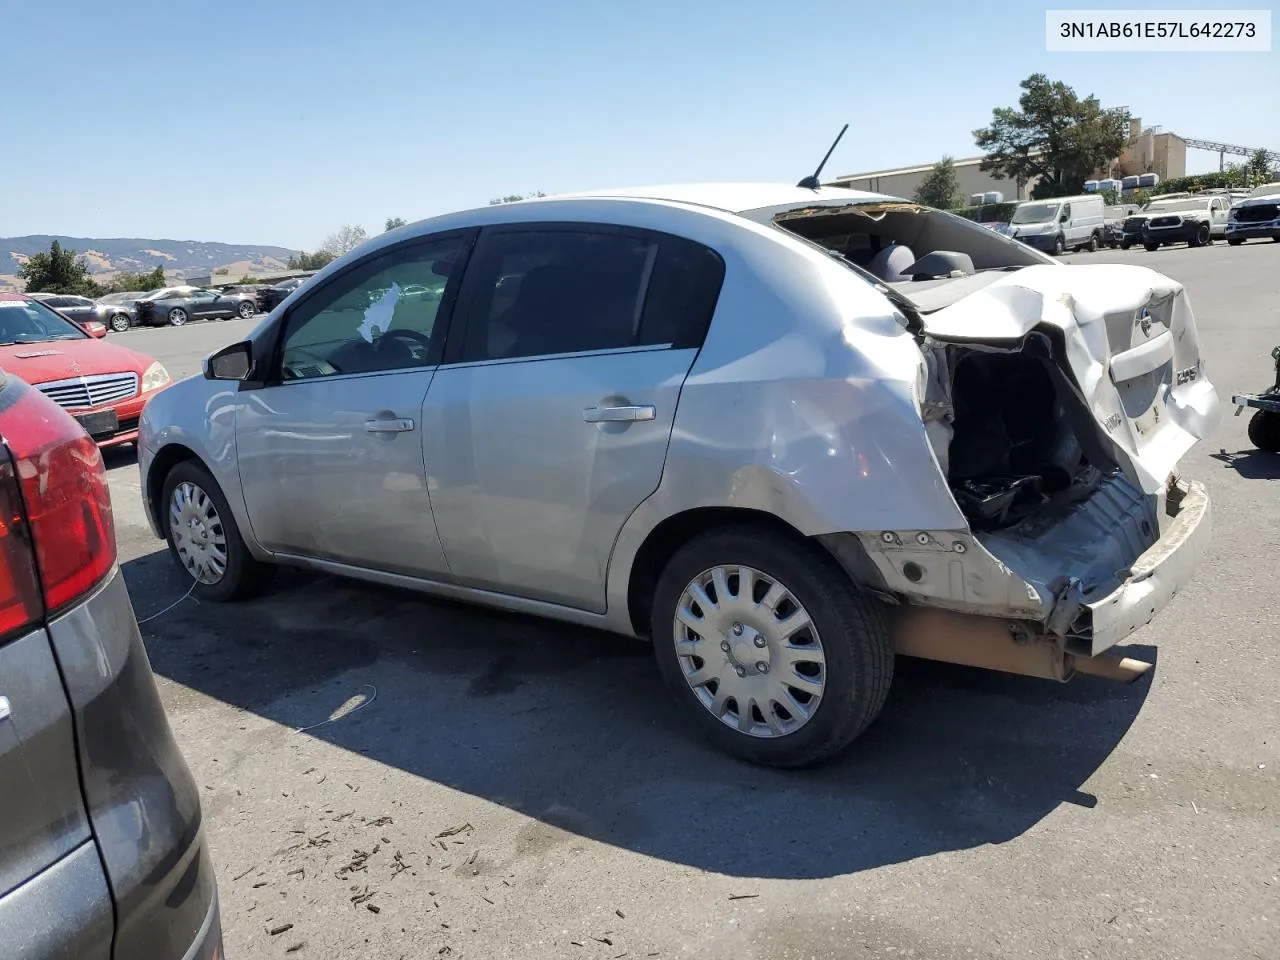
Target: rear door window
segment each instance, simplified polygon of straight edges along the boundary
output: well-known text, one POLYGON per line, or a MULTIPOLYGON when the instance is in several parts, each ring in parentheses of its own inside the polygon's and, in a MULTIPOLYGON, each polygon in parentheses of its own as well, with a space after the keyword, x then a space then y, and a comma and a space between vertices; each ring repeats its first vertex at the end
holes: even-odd
POLYGON ((481 234, 463 298, 466 321, 455 359, 472 362, 647 347, 700 345, 716 303, 723 278, 723 262, 714 251, 686 239, 646 231, 588 225, 548 226, 492 229, 481 234))

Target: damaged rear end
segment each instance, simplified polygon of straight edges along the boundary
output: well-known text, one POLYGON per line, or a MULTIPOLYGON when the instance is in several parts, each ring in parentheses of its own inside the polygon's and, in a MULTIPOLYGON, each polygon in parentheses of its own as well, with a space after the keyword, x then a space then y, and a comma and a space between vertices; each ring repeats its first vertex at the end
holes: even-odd
POLYGON ((1146 268, 1115 265, 1068 267, 1043 265, 1012 272, 924 316, 920 340, 928 371, 921 412, 936 459, 970 528, 965 532, 923 530, 863 537, 865 546, 887 581, 913 602, 904 621, 899 652, 1064 680, 1076 670, 1132 677, 1144 666, 1102 654, 1151 620, 1189 579, 1211 531, 1209 501, 1202 485, 1178 476, 1178 462, 1213 424, 1219 401, 1204 373, 1193 316, 1182 286, 1146 268))

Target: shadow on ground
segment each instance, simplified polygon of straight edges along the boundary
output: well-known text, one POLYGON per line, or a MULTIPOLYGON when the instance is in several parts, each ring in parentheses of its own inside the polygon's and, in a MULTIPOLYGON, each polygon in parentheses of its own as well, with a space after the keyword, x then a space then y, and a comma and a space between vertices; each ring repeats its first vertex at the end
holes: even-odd
MULTIPOLYGON (((1080 789, 1133 724, 1149 690, 1150 676, 1128 687, 1086 677, 1065 685, 901 659, 890 702, 880 720, 838 762, 812 772, 782 773, 740 764, 705 747, 676 718, 646 645, 616 637, 287 571, 269 596, 246 604, 212 607, 187 601, 142 628, 156 673, 212 697, 295 728, 319 722, 369 683, 378 691, 370 706, 309 733, 385 764, 512 808, 572 832, 657 858, 741 877, 811 878, 845 874, 927 855, 1014 839, 1063 803, 1094 804, 1080 789)), ((187 589, 165 554, 155 553, 124 565, 140 618, 161 610, 187 589)), ((1135 655, 1153 659, 1153 648, 1136 648, 1135 655)))
POLYGON ((1217 460, 1234 470, 1244 479, 1264 479, 1269 480, 1280 479, 1280 454, 1266 452, 1254 449, 1239 451, 1232 453, 1223 449, 1218 453, 1210 455, 1211 459, 1217 460))

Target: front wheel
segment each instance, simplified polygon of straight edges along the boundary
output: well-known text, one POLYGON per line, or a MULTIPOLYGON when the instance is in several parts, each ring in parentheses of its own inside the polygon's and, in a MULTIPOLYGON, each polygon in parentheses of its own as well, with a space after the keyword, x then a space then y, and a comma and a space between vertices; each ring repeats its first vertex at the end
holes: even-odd
POLYGON ((188 316, 185 310, 181 308, 172 308, 167 315, 168 323, 173 326, 180 326, 186 324, 188 320, 188 316))
POLYGON ((880 601, 857 592, 843 570, 825 552, 768 531, 736 528, 704 534, 680 549, 666 566, 657 587, 652 614, 652 635, 657 663, 680 710, 715 746, 742 759, 767 766, 797 768, 827 760, 845 749, 879 714, 887 697, 893 673, 894 651, 886 609, 880 601))
POLYGON ((1053 246, 1053 254, 1056 256, 1061 256, 1065 251, 1065 244, 1064 237, 1060 234, 1055 238, 1053 246))
POLYGON ((1193 241, 1190 245, 1195 247, 1206 246, 1211 243, 1211 234, 1209 225, 1205 224, 1200 226, 1197 230, 1193 241))
POLYGON ((1272 453, 1280 452, 1280 413, 1264 410, 1256 410, 1248 424, 1248 436, 1250 441, 1257 449, 1272 453))
POLYGON ((171 555, 178 564, 194 581, 193 592, 196 597, 214 602, 223 602, 246 598, 257 592, 269 579, 273 568, 257 562, 248 551, 226 499, 217 483, 203 466, 191 461, 183 461, 173 468, 165 479, 162 490, 163 526, 171 555))
POLYGON ((1122 241, 1119 246, 1121 250, 1128 250, 1132 244, 1126 241, 1122 241))
POLYGON ((254 305, 251 303, 246 301, 241 303, 238 308, 238 314, 241 319, 249 319, 254 315, 255 311, 254 305))
MULTIPOLYGON (((1244 239, 1239 238, 1228 238, 1227 242, 1229 246, 1240 246, 1244 239)), ((1280 240, 1280 238, 1274 238, 1272 239, 1280 240)))
POLYGON ((121 333, 128 331, 130 326, 130 322, 128 316, 123 314, 118 314, 111 317, 109 321, 109 326, 114 332, 121 333))
POLYGON ((1149 252, 1154 252, 1158 250, 1161 244, 1157 243, 1145 243, 1144 245, 1145 249, 1149 252))

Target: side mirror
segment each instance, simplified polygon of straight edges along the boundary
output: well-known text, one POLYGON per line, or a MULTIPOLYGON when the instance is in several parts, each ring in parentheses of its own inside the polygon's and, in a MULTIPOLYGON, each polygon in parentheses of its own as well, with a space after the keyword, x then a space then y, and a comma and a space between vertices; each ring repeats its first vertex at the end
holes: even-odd
POLYGON ((209 356, 204 362, 204 375, 207 380, 245 381, 252 370, 252 351, 251 342, 245 341, 224 348, 209 356))
POLYGON ((89 321, 84 324, 85 331, 93 337, 99 339, 104 338, 107 334, 107 327, 102 323, 95 321, 89 321))
POLYGON ((1059 218, 1059 223, 1064 223, 1068 222, 1069 218, 1069 214, 1063 213, 1059 218))

